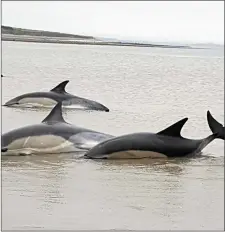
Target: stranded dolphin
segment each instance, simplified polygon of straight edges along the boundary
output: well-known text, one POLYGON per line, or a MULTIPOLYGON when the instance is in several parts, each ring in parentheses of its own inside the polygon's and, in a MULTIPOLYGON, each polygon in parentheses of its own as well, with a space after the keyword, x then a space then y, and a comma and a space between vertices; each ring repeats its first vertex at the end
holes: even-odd
POLYGON ((52 110, 46 118, 40 124, 32 125, 27 126, 13 130, 2 135, 2 146, 1 150, 3 155, 21 155, 38 154, 63 153, 74 152, 78 151, 87 150, 96 145, 100 142, 113 137, 114 136, 110 135, 83 128, 77 127, 68 123, 63 119, 62 112, 62 104, 58 103, 52 110))
POLYGON ((70 106, 87 109, 93 110, 104 111, 108 112, 109 110, 108 108, 98 102, 83 98, 75 96, 66 92, 65 88, 69 81, 67 80, 62 82, 55 87, 49 91, 43 92, 36 92, 24 94, 14 98, 5 103, 4 106, 25 106, 29 105, 34 106, 54 106, 57 102, 62 102, 62 106, 70 106))
POLYGON ((189 155, 196 155, 200 153, 209 143, 218 138, 224 140, 225 138, 225 131, 224 126, 215 120, 208 110, 207 115, 208 124, 212 132, 212 134, 205 138, 196 140, 184 138, 180 135, 181 129, 189 118, 185 118, 156 134, 152 133, 135 133, 112 138, 102 142, 86 152, 85 157, 93 159, 127 159, 138 158, 171 157, 181 157, 189 155))

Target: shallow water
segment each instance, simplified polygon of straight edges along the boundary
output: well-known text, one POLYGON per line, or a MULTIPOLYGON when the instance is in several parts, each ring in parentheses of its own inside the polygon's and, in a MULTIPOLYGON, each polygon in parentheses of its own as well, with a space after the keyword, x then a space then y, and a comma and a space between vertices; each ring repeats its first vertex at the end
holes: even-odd
MULTIPOLYGON (((192 159, 150 160, 95 161, 81 159, 80 155, 71 154, 17 157, 2 157, 2 229, 153 229, 224 229, 224 142, 217 139, 205 148, 201 157, 192 159)), ((80 126, 115 135, 142 131, 157 132, 184 117, 190 117, 182 131, 182 135, 189 138, 203 138, 211 133, 206 120, 206 113, 209 109, 213 116, 223 124, 224 118, 224 55, 222 49, 202 50, 90 46, 9 42, 2 42, 3 60, 2 103, 20 94, 34 91, 49 90, 63 80, 71 80, 66 88, 68 92, 83 97, 98 101, 110 108, 110 113, 67 109, 63 112, 66 121, 80 126)), ((50 109, 23 109, 2 107, 2 132, 26 125, 38 123, 47 115, 50 109)))

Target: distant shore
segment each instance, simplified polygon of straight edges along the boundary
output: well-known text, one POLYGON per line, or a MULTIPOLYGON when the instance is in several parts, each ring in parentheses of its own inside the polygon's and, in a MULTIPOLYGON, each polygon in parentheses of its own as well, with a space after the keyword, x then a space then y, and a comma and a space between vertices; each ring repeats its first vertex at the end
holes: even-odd
POLYGON ((86 45, 93 45, 116 46, 122 46, 143 47, 147 47, 170 48, 181 48, 190 49, 193 47, 187 46, 166 45, 160 44, 141 43, 129 42, 121 42, 119 41, 115 42, 111 42, 102 40, 99 40, 91 36, 87 36, 68 34, 56 32, 43 31, 37 30, 24 29, 5 26, 2 26, 2 38, 1 36, 2 41, 11 41, 24 42, 47 43, 69 44, 86 45))

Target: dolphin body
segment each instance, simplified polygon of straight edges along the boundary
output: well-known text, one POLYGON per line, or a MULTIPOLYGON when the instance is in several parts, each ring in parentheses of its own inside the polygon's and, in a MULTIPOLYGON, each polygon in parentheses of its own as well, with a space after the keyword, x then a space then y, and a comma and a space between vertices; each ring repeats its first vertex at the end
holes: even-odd
POLYGON ((14 98, 5 103, 4 106, 12 107, 16 107, 41 106, 49 106, 51 107, 55 105, 59 102, 62 102, 62 106, 64 107, 73 106, 75 109, 76 107, 86 109, 109 112, 109 109, 105 106, 95 101, 83 98, 70 94, 65 91, 65 88, 69 81, 67 80, 62 82, 55 87, 49 91, 45 92, 36 92, 24 94, 14 98))
POLYGON ((42 154, 52 154, 85 151, 89 149, 94 146, 100 142, 113 137, 114 136, 110 135, 83 128, 77 127, 68 123, 63 119, 62 112, 62 104, 58 103, 52 110, 46 118, 39 124, 31 125, 13 130, 6 133, 2 135, 2 147, 1 149, 2 155, 19 155, 42 154))
POLYGON ((225 138, 225 130, 224 126, 215 120, 208 110, 207 115, 208 124, 213 134, 212 134, 205 138, 196 140, 184 138, 180 135, 181 129, 189 118, 185 118, 179 121, 167 128, 161 131, 156 134, 152 133, 135 133, 112 138, 104 141, 100 143, 91 149, 87 151, 84 157, 91 159, 117 159, 152 158, 159 158, 176 157, 193 156, 201 153, 201 152, 209 143, 218 138, 224 140, 225 138))

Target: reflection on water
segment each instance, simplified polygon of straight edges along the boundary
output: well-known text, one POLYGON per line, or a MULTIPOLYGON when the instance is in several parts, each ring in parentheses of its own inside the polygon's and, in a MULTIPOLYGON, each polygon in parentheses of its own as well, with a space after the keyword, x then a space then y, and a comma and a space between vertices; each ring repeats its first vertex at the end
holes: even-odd
MULTIPOLYGON (((223 229, 224 225, 224 141, 216 140, 203 150, 202 156, 194 158, 123 160, 93 160, 83 159, 81 154, 42 155, 2 157, 2 219, 3 229, 87 230, 121 229, 138 230, 172 230, 223 229)), ((207 50, 178 50, 165 49, 88 46, 3 42, 3 58, 2 103, 25 92, 38 91, 46 91, 47 86, 52 86, 64 80, 70 80, 67 91, 80 96, 98 101, 110 108, 110 113, 69 109, 62 110, 65 120, 75 125, 115 135, 141 131, 158 132, 181 118, 190 117, 182 130, 182 136, 190 138, 204 138, 211 133, 206 120, 206 113, 209 108, 218 121, 223 122, 224 92, 223 86, 224 74, 224 61, 223 52, 207 50)), ((51 110, 47 108, 37 108, 23 109, 2 107, 3 132, 29 124, 35 124, 41 122, 51 110)))
POLYGON ((73 155, 63 154, 61 155, 54 155, 11 157, 5 157, 2 163, 3 185, 3 207, 5 202, 10 201, 18 206, 14 211, 5 208, 3 218, 6 227, 15 228, 35 228, 42 224, 44 229, 51 224, 51 228, 72 229, 74 225, 71 220, 75 219, 77 228, 98 229, 118 229, 114 225, 119 225, 123 216, 123 222, 119 229, 136 229, 160 228, 165 229, 169 226, 174 229, 181 228, 185 225, 189 229, 195 228, 202 223, 208 227, 223 228, 218 223, 222 217, 221 212, 212 205, 221 202, 222 193, 218 195, 218 187, 224 183, 223 170, 224 166, 223 157, 214 158, 209 156, 187 159, 183 158, 177 159, 166 159, 118 160, 107 160, 97 161, 79 158, 73 155), (194 221, 196 204, 199 211, 216 210, 219 214, 214 218, 219 226, 211 226, 212 221, 204 222, 205 218, 209 217, 207 211, 193 223, 188 225, 185 219, 187 217, 194 221), (30 212, 26 219, 14 220, 14 227, 10 225, 9 215, 13 216, 22 211, 26 214, 30 212), (46 218, 57 218, 61 223, 50 224, 46 218), (130 217, 139 217, 139 223, 135 220, 131 221, 125 217, 128 211, 130 217), (19 203, 16 199, 20 199, 19 203), (89 222, 87 225, 87 217, 89 222), (178 224, 182 221, 182 225, 178 224))

